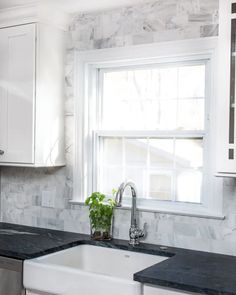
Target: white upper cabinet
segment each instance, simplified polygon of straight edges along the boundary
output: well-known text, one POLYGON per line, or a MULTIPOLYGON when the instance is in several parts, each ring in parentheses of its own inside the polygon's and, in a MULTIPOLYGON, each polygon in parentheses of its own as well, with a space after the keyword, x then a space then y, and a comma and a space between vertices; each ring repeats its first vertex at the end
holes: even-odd
POLYGON ((35 25, 25 25, 0 30, 0 117, 0 148, 1 152, 0 159, 1 162, 30 163, 34 163, 34 106, 35 72, 35 25))
POLYGON ((217 126, 217 174, 223 176, 231 176, 236 177, 236 114, 235 110, 236 90, 236 85, 235 81, 236 75, 236 1, 228 0, 220 0, 220 15, 219 38, 219 50, 218 85, 217 126))
POLYGON ((64 33, 62 30, 46 24, 36 23, 9 27, 0 29, 0 144, 0 165, 25 166, 47 167, 48 166, 61 166, 65 164, 64 153, 64 61, 65 54, 64 33))

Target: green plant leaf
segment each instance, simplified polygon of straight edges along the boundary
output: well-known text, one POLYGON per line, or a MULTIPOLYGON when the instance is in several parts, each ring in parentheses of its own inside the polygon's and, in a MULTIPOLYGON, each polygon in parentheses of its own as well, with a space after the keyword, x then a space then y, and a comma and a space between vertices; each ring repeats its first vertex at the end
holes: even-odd
POLYGON ((85 204, 89 206, 89 215, 91 223, 91 225, 96 231, 103 230, 109 232, 111 226, 113 214, 113 210, 116 204, 116 202, 112 199, 111 198, 106 201, 106 197, 105 195, 100 193, 101 192, 94 192, 85 200, 85 204))

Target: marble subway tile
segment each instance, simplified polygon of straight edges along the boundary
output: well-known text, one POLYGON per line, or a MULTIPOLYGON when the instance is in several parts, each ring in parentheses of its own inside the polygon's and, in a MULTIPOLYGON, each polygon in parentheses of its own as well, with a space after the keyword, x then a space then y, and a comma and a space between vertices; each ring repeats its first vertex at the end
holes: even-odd
POLYGON ((143 44, 152 43, 154 42, 153 34, 151 33, 147 33, 145 34, 138 34, 133 36, 133 45, 143 44))
POLYGON ((219 26, 216 24, 211 25, 213 24, 209 25, 204 25, 200 27, 200 35, 201 37, 205 37, 218 36, 218 32, 219 26))

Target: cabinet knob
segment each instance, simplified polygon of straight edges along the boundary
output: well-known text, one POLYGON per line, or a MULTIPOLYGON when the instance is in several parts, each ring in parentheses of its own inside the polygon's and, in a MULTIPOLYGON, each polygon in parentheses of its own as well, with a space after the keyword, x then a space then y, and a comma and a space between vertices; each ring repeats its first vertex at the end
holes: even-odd
POLYGON ((0 155, 3 155, 4 153, 4 151, 2 150, 0 150, 0 155))

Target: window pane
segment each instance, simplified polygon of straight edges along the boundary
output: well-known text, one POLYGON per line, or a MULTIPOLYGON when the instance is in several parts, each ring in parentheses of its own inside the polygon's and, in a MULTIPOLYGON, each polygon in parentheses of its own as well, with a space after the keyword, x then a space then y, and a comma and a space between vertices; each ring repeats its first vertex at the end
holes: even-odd
POLYGON ((178 102, 178 117, 177 128, 181 130, 203 130, 204 128, 204 99, 180 99, 178 102))
POLYGON ((111 195, 113 189, 117 189, 123 180, 122 173, 122 167, 117 166, 117 167, 100 166, 100 179, 98 185, 98 190, 102 192, 107 195, 111 195))
POLYGON ((190 66, 180 67, 179 70, 179 97, 182 98, 205 97, 205 65, 193 65, 195 66, 190 66))
POLYGON ((105 72, 103 78, 102 105, 102 129, 137 130, 175 130, 179 129, 192 130, 202 130, 204 125, 204 109, 205 87, 205 64, 188 66, 170 65, 166 67, 151 66, 143 68, 126 69, 114 71, 105 72))
POLYGON ((176 199, 177 201, 186 202, 200 203, 201 201, 201 197, 202 177, 202 173, 199 171, 189 170, 191 171, 187 171, 179 172, 177 176, 177 195, 176 199))
POLYGON ((122 163, 122 139, 112 138, 105 138, 103 142, 104 142, 103 146, 101 144, 101 148, 103 147, 104 151, 101 154, 102 157, 101 162, 107 165, 121 165, 122 163))
POLYGON ((148 151, 147 140, 145 139, 125 139, 125 152, 126 164, 128 165, 132 165, 138 167, 142 166, 146 167, 147 161, 148 151))
POLYGON ((165 68, 160 68, 159 72, 158 73, 157 82, 160 86, 160 99, 172 99, 177 98, 178 88, 178 68, 176 67, 169 67, 165 68))
POLYGON ((163 130, 169 130, 178 129, 177 122, 177 110, 178 104, 176 99, 171 99, 173 100, 161 100, 160 103, 159 111, 158 116, 159 120, 159 124, 157 125, 158 129, 163 130))
POLYGON ((154 199, 160 200, 164 200, 171 201, 172 199, 172 192, 171 194, 172 188, 172 183, 173 177, 170 172, 165 174, 163 173, 158 172, 150 174, 149 179, 149 183, 150 187, 149 189, 149 193, 148 197, 154 199))
POLYGON ((166 169, 173 169, 174 165, 174 151, 173 146, 174 148, 174 143, 173 139, 150 139, 150 167, 156 168, 161 169, 159 168, 166 169))
MULTIPOLYGON (((146 171, 145 167, 137 169, 137 168, 130 167, 126 167, 125 180, 132 180, 135 184, 137 188, 138 197, 144 198, 146 195, 146 186, 147 188, 146 181, 146 171)), ((129 196, 131 196, 130 193, 129 196)))
POLYGON ((176 159, 175 157, 176 163, 176 168, 179 169, 188 168, 186 169, 192 168, 196 168, 198 169, 203 167, 203 140, 201 139, 176 139, 176 144, 175 149, 176 159))

